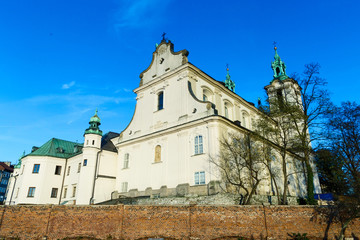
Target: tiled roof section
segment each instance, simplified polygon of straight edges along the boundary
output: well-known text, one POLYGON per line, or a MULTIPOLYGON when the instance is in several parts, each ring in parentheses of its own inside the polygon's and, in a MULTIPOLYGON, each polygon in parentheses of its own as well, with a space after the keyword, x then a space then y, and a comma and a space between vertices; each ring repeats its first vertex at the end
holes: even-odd
POLYGON ((101 142, 101 149, 104 150, 115 152, 117 152, 117 150, 115 146, 112 142, 111 139, 119 136, 119 133, 111 132, 109 132, 104 135, 103 136, 101 142))
POLYGON ((77 143, 59 139, 53 138, 47 142, 39 148, 36 150, 27 155, 28 156, 48 156, 62 158, 68 158, 81 153, 82 152, 81 150, 82 144, 77 143))
POLYGON ((3 162, 0 162, 0 170, 5 170, 9 172, 13 172, 13 168, 9 166, 3 162))

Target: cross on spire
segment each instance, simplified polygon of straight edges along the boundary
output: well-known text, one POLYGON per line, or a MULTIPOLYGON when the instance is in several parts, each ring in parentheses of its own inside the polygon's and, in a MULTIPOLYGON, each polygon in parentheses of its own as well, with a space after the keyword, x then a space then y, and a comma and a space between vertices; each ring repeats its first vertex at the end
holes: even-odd
POLYGON ((164 32, 163 31, 162 37, 162 41, 166 41, 165 37, 166 33, 164 32))
POLYGON ((273 44, 275 51, 277 48, 277 42, 275 41, 274 40, 273 44))

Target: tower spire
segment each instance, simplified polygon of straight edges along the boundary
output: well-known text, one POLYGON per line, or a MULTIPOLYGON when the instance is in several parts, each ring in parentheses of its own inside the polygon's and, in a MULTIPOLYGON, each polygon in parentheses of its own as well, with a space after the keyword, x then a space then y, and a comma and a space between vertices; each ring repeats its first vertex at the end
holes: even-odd
POLYGON ((99 128, 99 125, 101 125, 100 118, 98 116, 98 110, 97 107, 94 116, 90 118, 89 125, 90 123, 89 129, 88 127, 85 131, 85 134, 96 134, 102 136, 102 132, 99 128))
POLYGON ((234 92, 235 90, 235 84, 233 80, 232 82, 229 72, 229 66, 228 64, 226 65, 227 69, 226 67, 227 73, 225 83, 225 87, 234 92))
POLYGON ((274 42, 274 49, 275 51, 274 60, 271 64, 271 68, 273 69, 274 73, 273 78, 274 76, 274 79, 284 80, 288 78, 289 78, 286 74, 286 66, 284 62, 281 59, 277 52, 277 49, 276 42, 274 42))

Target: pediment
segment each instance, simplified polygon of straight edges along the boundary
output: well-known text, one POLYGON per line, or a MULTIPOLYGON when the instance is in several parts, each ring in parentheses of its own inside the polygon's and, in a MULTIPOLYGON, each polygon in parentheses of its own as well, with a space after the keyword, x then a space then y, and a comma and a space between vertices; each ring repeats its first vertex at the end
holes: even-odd
POLYGON ((166 73, 188 62, 187 56, 190 53, 186 50, 182 50, 177 52, 173 52, 174 46, 170 41, 162 41, 157 47, 153 55, 152 61, 149 67, 140 74, 140 86, 141 86, 166 73))

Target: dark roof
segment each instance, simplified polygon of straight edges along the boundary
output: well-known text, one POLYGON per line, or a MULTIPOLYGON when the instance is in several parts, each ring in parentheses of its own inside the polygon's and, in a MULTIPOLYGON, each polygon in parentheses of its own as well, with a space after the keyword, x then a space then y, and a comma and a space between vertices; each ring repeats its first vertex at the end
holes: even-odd
POLYGON ((119 133, 111 132, 109 132, 104 135, 103 136, 101 142, 101 149, 104 150, 115 152, 117 152, 117 150, 115 146, 112 142, 111 139, 119 136, 119 133))
POLYGON ((3 162, 0 162, 0 170, 5 170, 9 172, 13 172, 13 167, 8 166, 8 165, 3 162))
POLYGON ((61 158, 68 158, 76 155, 82 152, 81 151, 77 146, 81 146, 84 144, 81 144, 64 140, 53 138, 40 147, 26 156, 49 156, 61 158))

